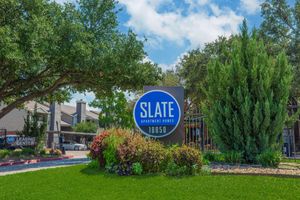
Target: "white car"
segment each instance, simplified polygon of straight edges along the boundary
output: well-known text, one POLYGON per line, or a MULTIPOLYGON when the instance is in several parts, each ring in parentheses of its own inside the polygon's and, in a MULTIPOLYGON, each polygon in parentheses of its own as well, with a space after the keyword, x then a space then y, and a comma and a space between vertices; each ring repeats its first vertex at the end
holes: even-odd
POLYGON ((73 141, 64 141, 62 145, 62 147, 66 150, 86 150, 87 148, 88 147, 84 144, 77 143, 73 141))

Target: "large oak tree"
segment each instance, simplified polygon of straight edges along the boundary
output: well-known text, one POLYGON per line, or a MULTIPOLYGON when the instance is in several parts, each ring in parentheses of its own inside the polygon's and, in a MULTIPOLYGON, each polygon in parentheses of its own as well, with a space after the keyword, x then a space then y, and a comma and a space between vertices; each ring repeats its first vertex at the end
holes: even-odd
POLYGON ((142 85, 155 83, 160 76, 160 70, 157 66, 147 62, 143 62, 145 55, 142 42, 137 40, 136 35, 130 31, 126 34, 118 32, 117 12, 119 12, 115 0, 80 0, 74 4, 67 4, 61 5, 52 1, 42 0, 0 0, 0 101, 5 105, 0 111, 0 119, 12 110, 29 100, 47 96, 51 96, 54 100, 58 100, 70 91, 92 91, 100 95, 107 93, 116 88, 122 90, 139 89, 142 85))

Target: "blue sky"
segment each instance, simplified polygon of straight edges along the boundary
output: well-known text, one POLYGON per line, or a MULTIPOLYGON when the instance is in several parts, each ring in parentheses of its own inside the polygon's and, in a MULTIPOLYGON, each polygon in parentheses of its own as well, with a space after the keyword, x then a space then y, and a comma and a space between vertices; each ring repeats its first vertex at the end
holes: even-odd
MULTIPOLYGON (((158 64, 164 70, 173 68, 184 53, 195 48, 201 48, 206 43, 213 41, 219 36, 228 36, 239 32, 239 28, 243 19, 246 18, 250 27, 259 26, 261 21, 260 12, 260 4, 262 0, 119 0, 119 5, 122 9, 118 16, 119 20, 119 27, 121 31, 126 32, 130 29, 134 31, 140 39, 147 38, 145 45, 145 50, 148 55, 148 59, 158 64)), ((94 96, 92 93, 80 94, 73 94, 73 98, 69 104, 73 104, 79 99, 83 99, 89 102, 93 100, 94 96)), ((62 3, 69 0, 56 0, 57 2, 62 3)))
POLYGON ((138 34, 141 38, 146 37, 145 49, 148 54, 149 59, 158 64, 164 69, 172 69, 176 63, 184 53, 194 48, 201 48, 205 43, 213 41, 220 35, 228 36, 238 32, 240 24, 245 17, 248 21, 250 28, 254 26, 258 27, 261 21, 260 14, 260 0, 199 0, 120 0, 120 5, 124 10, 119 14, 120 28, 123 32, 131 29, 138 34))

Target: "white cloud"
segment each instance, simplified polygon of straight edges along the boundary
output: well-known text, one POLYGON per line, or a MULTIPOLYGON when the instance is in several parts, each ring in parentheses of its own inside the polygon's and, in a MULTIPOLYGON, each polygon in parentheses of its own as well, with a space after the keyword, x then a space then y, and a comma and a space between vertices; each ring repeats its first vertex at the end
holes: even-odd
POLYGON ((186 4, 188 4, 192 7, 202 6, 209 3, 210 0, 184 0, 186 4))
POLYGON ((260 4, 262 3, 261 0, 241 0, 240 5, 241 3, 241 9, 247 12, 247 14, 254 14, 260 10, 260 4))
POLYGON ((189 53, 185 52, 183 53, 177 57, 177 59, 171 64, 159 64, 158 66, 162 68, 163 72, 167 71, 168 70, 176 70, 176 66, 180 63, 183 57, 189 53))
POLYGON ((74 2, 74 0, 52 0, 55 1, 57 3, 62 4, 70 2, 74 2))
POLYGON ((163 12, 160 8, 170 2, 170 0, 157 0, 153 1, 149 0, 120 0, 121 4, 125 5, 127 11, 130 16, 127 25, 139 33, 143 34, 147 37, 156 38, 159 40, 165 40, 175 42, 179 45, 184 44, 185 40, 189 42, 191 47, 198 47, 214 40, 220 35, 227 36, 238 32, 239 26, 243 19, 244 18, 228 8, 221 8, 209 2, 209 0, 184 0, 191 6, 198 6, 197 9, 188 9, 188 13, 183 13, 182 9, 178 8, 164 10, 163 12), (202 6, 208 6, 206 8, 211 9, 211 13, 210 13, 202 6))

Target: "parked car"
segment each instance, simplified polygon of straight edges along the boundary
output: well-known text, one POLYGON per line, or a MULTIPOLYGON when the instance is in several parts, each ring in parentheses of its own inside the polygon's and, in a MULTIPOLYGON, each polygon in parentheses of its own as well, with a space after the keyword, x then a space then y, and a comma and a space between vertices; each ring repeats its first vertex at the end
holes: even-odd
POLYGON ((84 144, 77 143, 73 141, 64 141, 62 145, 62 146, 64 149, 65 150, 86 150, 87 148, 88 147, 84 144))

